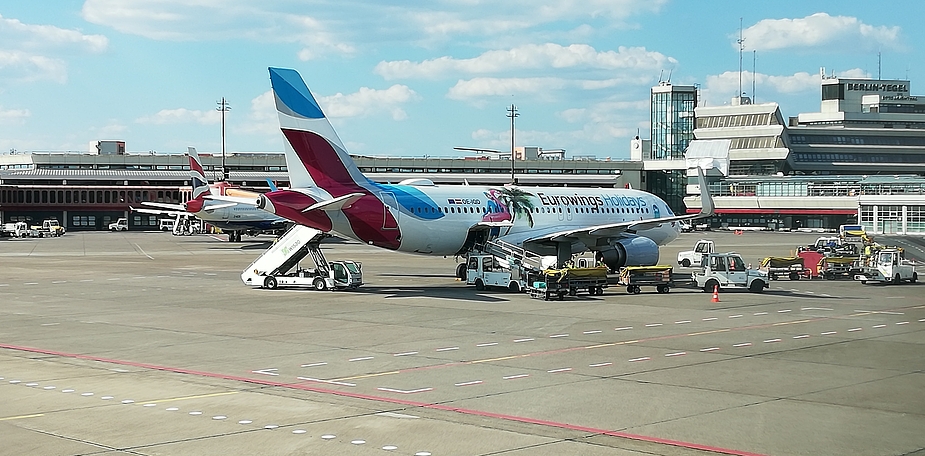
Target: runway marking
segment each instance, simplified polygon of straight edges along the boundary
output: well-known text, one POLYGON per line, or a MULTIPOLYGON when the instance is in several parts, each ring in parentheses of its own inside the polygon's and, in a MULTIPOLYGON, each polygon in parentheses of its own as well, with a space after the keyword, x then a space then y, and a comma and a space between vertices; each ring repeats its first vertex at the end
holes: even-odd
MULTIPOLYGON (((145 363, 107 358, 28 347, 0 344, 0 348, 72 358, 117 364, 167 372, 171 372, 259 385, 288 388, 318 393, 429 409, 459 413, 475 416, 498 419, 522 423, 539 425, 588 433, 605 435, 632 440, 640 441, 738 456, 763 456, 755 453, 657 437, 545 420, 521 416, 494 413, 480 410, 461 408, 453 405, 412 401, 316 387, 308 385, 277 382, 266 379, 252 378, 145 363)), ((334 439, 333 435, 326 434, 321 436, 322 439, 334 439)))
POLYGON ((67 283, 67 281, 65 280, 61 280, 57 281, 53 281, 50 283, 54 284, 58 284, 67 283))
POLYGON ((483 383, 483 381, 481 380, 475 380, 473 381, 463 382, 459 383, 455 383, 454 386, 459 387, 461 387, 475 385, 483 383))
POLYGON ((904 325, 909 324, 909 321, 902 321, 904 322, 900 322, 894 323, 897 325, 904 325))
POLYGON ((263 375, 275 376, 278 376, 279 374, 275 372, 278 371, 278 368, 266 368, 268 369, 257 370, 253 370, 250 372, 263 375))
POLYGON ((650 323, 652 324, 647 324, 644 326, 649 327, 655 327, 662 326, 662 323, 650 323))
POLYGON ((143 254, 148 258, 152 260, 154 259, 154 258, 146 253, 137 243, 133 243, 134 246, 143 254))
POLYGON ((558 373, 563 372, 572 371, 572 368, 570 367, 566 367, 568 368, 561 368, 549 370, 547 370, 547 373, 558 373))
POLYGON ((793 336, 793 339, 797 339, 808 338, 811 336, 808 334, 805 334, 801 335, 793 336))
POLYGON ((823 332, 819 334, 821 335, 828 335, 837 334, 837 331, 826 331, 828 332, 823 332))
POLYGON ((9 284, 0 284, 0 287, 4 287, 9 286, 9 284))
POLYGON ((224 392, 206 394, 187 396, 177 397, 157 400, 153 400, 145 401, 147 403, 156 404, 160 403, 180 401, 184 400, 205 398, 223 396, 227 395, 238 394, 238 391, 228 391, 224 392))
POLYGON ((665 354, 665 357, 672 357, 679 356, 683 356, 687 354, 686 352, 677 352, 673 353, 665 354))
POLYGON ((616 331, 630 330, 634 327, 630 326, 627 326, 629 327, 620 327, 613 329, 616 331))
POLYGON ((536 340, 533 338, 524 338, 520 339, 516 339, 512 341, 515 343, 517 343, 531 341, 536 340))
POLYGON ((676 321, 675 324, 684 324, 691 323, 691 320, 683 320, 679 321, 676 321))
POLYGON ((853 328, 846 330, 849 332, 860 331, 864 328, 857 327, 859 328, 853 328))
POLYGON ((835 310, 830 308, 814 307, 804 307, 806 308, 801 308, 801 311, 814 310, 821 310, 827 311, 831 311, 835 310))
POLYGON ((590 364, 589 367, 600 367, 609 366, 613 364, 612 362, 601 362, 603 363, 590 364))
POLYGON ((649 357, 639 357, 637 358, 629 359, 628 362, 635 362, 642 361, 646 361, 652 359, 649 357))
POLYGON ((707 352, 719 350, 721 349, 718 347, 708 347, 710 348, 705 348, 698 350, 701 352, 707 352))
POLYGON ((414 351, 410 351, 412 352, 397 353, 392 355, 395 357, 406 356, 415 355, 419 353, 420 352, 414 351))
POLYGON ((5 417, 0 418, 0 421, 6 421, 20 419, 39 417, 44 416, 44 414, 33 414, 29 415, 24 415, 5 417))
POLYGON ((28 282, 24 283, 24 285, 38 285, 38 283, 36 282, 28 282))
POLYGON ((305 377, 300 377, 296 377, 297 379, 307 381, 331 384, 342 386, 354 387, 357 385, 353 383, 331 380, 327 380, 305 377))
POLYGON ((83 279, 81 280, 79 281, 81 282, 93 282, 93 279, 83 279))
POLYGON ((439 348, 435 350, 436 352, 449 351, 455 350, 459 350, 459 347, 448 347, 444 348, 439 348))
POLYGON ((367 356, 365 357, 360 357, 348 359, 349 362, 363 361, 373 359, 375 358, 372 356, 367 356))
POLYGON ((790 309, 782 309, 784 310, 779 310, 776 312, 781 313, 785 313, 793 311, 790 309))
POLYGON ((329 364, 326 362, 315 362, 317 363, 303 364, 299 366, 303 368, 310 367, 316 367, 325 365, 329 364))
POLYGON ((744 342, 746 343, 740 343, 731 345, 734 347, 741 347, 750 346, 753 344, 749 342, 744 342))
POLYGON ((736 315, 732 315, 727 318, 731 318, 729 319, 738 318, 739 318, 743 316, 742 314, 738 314, 736 315))
POLYGON ((509 380, 523 378, 529 377, 529 374, 518 374, 514 375, 506 376, 502 377, 503 380, 509 380))
POLYGON ((569 337, 569 334, 557 334, 553 335, 550 335, 549 338, 554 338, 569 337))
POLYGON ((769 313, 767 312, 757 312, 752 315, 757 316, 761 316, 766 315, 769 313))
POLYGON ((377 390, 396 393, 401 394, 414 394, 424 392, 431 391, 434 389, 429 387, 425 388, 421 388, 412 390, 404 390, 382 387, 378 387, 377 390))
POLYGON ((887 326, 884 324, 879 324, 877 325, 872 326, 872 328, 877 329, 882 328, 887 326))
POLYGON ((601 333, 604 331, 598 330, 590 330, 588 331, 584 331, 583 334, 594 334, 601 333))
POLYGON ((775 338, 773 339, 764 340, 763 343, 773 343, 780 342, 783 340, 779 338, 775 338))
POLYGON ((493 346, 498 345, 498 342, 491 342, 487 343, 484 343, 476 344, 476 347, 482 347, 493 346))
POLYGON ((348 377, 344 377, 342 378, 336 379, 337 381, 352 380, 367 378, 377 377, 381 376, 399 374, 401 371, 387 371, 389 372, 384 372, 365 374, 348 377))
POLYGON ((713 321, 719 319, 716 317, 706 317, 708 318, 703 318, 702 321, 713 321))

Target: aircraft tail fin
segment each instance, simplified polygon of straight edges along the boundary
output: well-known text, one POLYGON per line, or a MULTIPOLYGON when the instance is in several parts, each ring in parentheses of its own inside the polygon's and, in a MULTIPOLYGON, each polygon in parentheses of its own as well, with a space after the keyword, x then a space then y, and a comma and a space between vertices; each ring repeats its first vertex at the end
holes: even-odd
POLYGON ((340 189, 348 187, 364 186, 370 182, 358 169, 335 131, 300 75, 296 70, 270 67, 269 73, 281 130, 286 140, 284 144, 291 188, 318 187, 327 190, 340 189))
POLYGON ((188 151, 191 181, 193 189, 193 199, 202 199, 202 197, 211 193, 211 190, 207 179, 204 174, 204 169, 201 163, 201 160, 195 148, 193 147, 188 147, 188 151))

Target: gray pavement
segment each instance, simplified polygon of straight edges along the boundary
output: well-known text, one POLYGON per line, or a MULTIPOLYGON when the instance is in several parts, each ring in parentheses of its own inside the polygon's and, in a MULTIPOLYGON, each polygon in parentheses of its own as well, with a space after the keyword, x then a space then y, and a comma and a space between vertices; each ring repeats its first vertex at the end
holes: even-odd
MULTIPOLYGON (((268 244, 256 239, 234 244, 208 236, 175 237, 165 233, 70 233, 62 238, 0 241, 0 455, 372 454, 439 455, 692 455, 717 454, 830 455, 900 455, 925 453, 925 289, 917 285, 865 286, 849 281, 774 281, 764 294, 724 292, 715 304, 708 293, 678 288, 666 295, 646 289, 634 296, 612 287, 603 295, 547 302, 501 291, 478 292, 453 279, 455 259, 398 254, 348 242, 330 243, 327 257, 362 260, 367 285, 355 293, 249 289, 238 275, 268 244)), ((755 266, 763 256, 789 256, 796 245, 812 243, 814 233, 689 233, 661 251, 664 264, 702 237, 716 240, 720 249, 738 251, 755 266)))

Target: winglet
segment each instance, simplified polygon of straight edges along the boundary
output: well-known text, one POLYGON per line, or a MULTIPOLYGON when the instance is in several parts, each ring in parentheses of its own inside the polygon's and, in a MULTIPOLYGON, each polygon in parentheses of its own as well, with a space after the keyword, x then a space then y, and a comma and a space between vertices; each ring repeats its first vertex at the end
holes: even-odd
POLYGON ((703 169, 701 167, 697 167, 698 184, 700 188, 701 196, 701 209, 699 214, 694 218, 705 218, 714 215, 715 211, 715 205, 704 175, 703 169))

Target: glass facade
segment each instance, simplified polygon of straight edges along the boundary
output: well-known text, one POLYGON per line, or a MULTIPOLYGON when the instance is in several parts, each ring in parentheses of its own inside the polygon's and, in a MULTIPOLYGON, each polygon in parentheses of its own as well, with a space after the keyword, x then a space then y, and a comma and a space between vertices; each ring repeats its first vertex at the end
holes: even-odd
POLYGON ((695 122, 694 112, 697 105, 697 96, 696 89, 691 86, 669 86, 656 86, 652 91, 650 101, 651 105, 650 110, 651 120, 650 125, 651 155, 644 159, 657 160, 683 160, 685 151, 689 143, 694 138, 693 133, 695 122))

